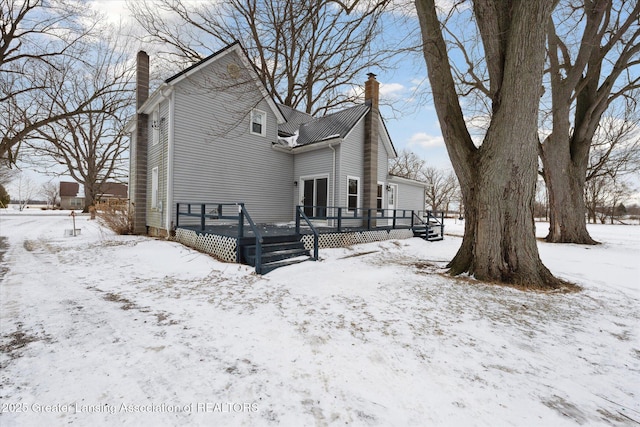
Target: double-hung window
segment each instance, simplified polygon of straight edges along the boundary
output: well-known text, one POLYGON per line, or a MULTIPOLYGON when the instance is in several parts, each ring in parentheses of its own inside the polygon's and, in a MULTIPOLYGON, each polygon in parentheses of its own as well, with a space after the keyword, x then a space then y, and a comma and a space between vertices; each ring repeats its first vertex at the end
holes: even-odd
POLYGON ((158 200, 159 184, 158 179, 159 181, 158 167, 154 167, 152 170, 151 201, 151 207, 155 209, 158 208, 158 200))
POLYGON ((250 130, 251 134, 259 135, 262 136, 266 136, 266 120, 267 114, 263 111, 254 109, 251 113, 251 117, 250 130))
POLYGON ((360 179, 356 177, 347 176, 347 202, 348 210, 355 210, 360 206, 359 200, 360 196, 359 192, 360 188, 360 179))

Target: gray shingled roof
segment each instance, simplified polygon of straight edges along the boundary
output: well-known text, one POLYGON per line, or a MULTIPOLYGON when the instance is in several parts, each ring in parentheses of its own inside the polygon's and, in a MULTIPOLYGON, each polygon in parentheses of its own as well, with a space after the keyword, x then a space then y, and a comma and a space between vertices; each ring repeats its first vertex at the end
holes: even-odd
POLYGON ((293 135, 297 129, 299 133, 297 140, 296 146, 308 145, 317 142, 336 137, 344 138, 360 119, 369 111, 370 107, 366 104, 362 104, 319 118, 313 118, 309 121, 303 121, 302 113, 289 108, 290 111, 285 112, 281 105, 281 110, 284 116, 289 120, 289 113, 292 121, 279 126, 280 133, 284 136, 293 135))

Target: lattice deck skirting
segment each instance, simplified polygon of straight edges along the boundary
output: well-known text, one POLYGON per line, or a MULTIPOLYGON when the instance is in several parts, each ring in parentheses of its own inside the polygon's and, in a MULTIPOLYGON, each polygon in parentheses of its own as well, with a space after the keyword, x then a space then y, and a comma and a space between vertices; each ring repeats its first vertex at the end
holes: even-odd
POLYGON ((192 230, 178 228, 176 231, 175 240, 185 245, 200 251, 211 255, 225 262, 236 262, 237 246, 237 239, 231 237, 212 234, 199 234, 192 230))
MULTIPOLYGON (((336 248, 349 246, 355 244, 397 239, 404 239, 413 237, 413 232, 409 229, 394 229, 390 230, 377 230, 353 232, 341 233, 328 233, 319 235, 319 248, 336 248)), ((306 249, 313 249, 313 235, 304 235, 302 239, 306 249)))
MULTIPOLYGON (((202 252, 210 254, 219 259, 226 262, 236 262, 237 250, 237 240, 231 237, 214 234, 199 234, 192 230, 177 228, 175 236, 175 240, 180 243, 193 248, 202 252)), ((413 237, 413 232, 409 229, 393 229, 389 230, 378 230, 336 233, 319 234, 319 248, 336 248, 349 246, 355 244, 397 239, 405 239, 413 237)), ((307 250, 313 250, 313 235, 302 235, 302 240, 307 250)))

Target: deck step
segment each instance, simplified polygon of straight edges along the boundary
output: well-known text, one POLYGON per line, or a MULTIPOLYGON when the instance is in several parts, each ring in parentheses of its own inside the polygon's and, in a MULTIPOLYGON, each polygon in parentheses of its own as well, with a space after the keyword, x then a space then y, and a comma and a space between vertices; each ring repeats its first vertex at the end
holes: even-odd
POLYGON ((427 241, 438 241, 443 240, 443 236, 441 231, 441 225, 436 223, 428 223, 430 224, 419 225, 415 225, 412 229, 414 237, 418 237, 423 239, 427 241))
MULTIPOLYGON (((288 236, 279 236, 276 238, 269 237, 264 239, 264 243, 261 246, 262 250, 261 261, 261 274, 265 274, 277 268, 302 262, 311 259, 310 251, 304 248, 304 244, 300 239, 300 235, 290 235, 288 236)), ((244 262, 249 265, 256 266, 256 247, 255 242, 251 244, 246 244, 241 247, 244 262)))

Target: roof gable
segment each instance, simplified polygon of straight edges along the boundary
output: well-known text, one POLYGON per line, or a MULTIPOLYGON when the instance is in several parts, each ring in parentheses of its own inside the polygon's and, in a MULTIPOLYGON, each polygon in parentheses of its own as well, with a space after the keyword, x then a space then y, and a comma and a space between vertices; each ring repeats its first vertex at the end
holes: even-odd
POLYGON ((79 189, 79 184, 75 182, 65 182, 61 181, 60 184, 60 188, 59 195, 62 197, 75 197, 78 195, 79 189))
POLYGON ((174 87, 182 81, 195 74, 201 72, 213 63, 230 54, 235 52, 238 56, 244 67, 252 74, 251 79, 255 84, 261 95, 266 101, 276 117, 279 124, 285 122, 285 118, 273 99, 264 86, 259 77, 258 71, 255 66, 250 60, 246 52, 238 40, 223 48, 165 80, 154 92, 140 108, 141 112, 148 114, 164 99, 165 99, 174 87))

